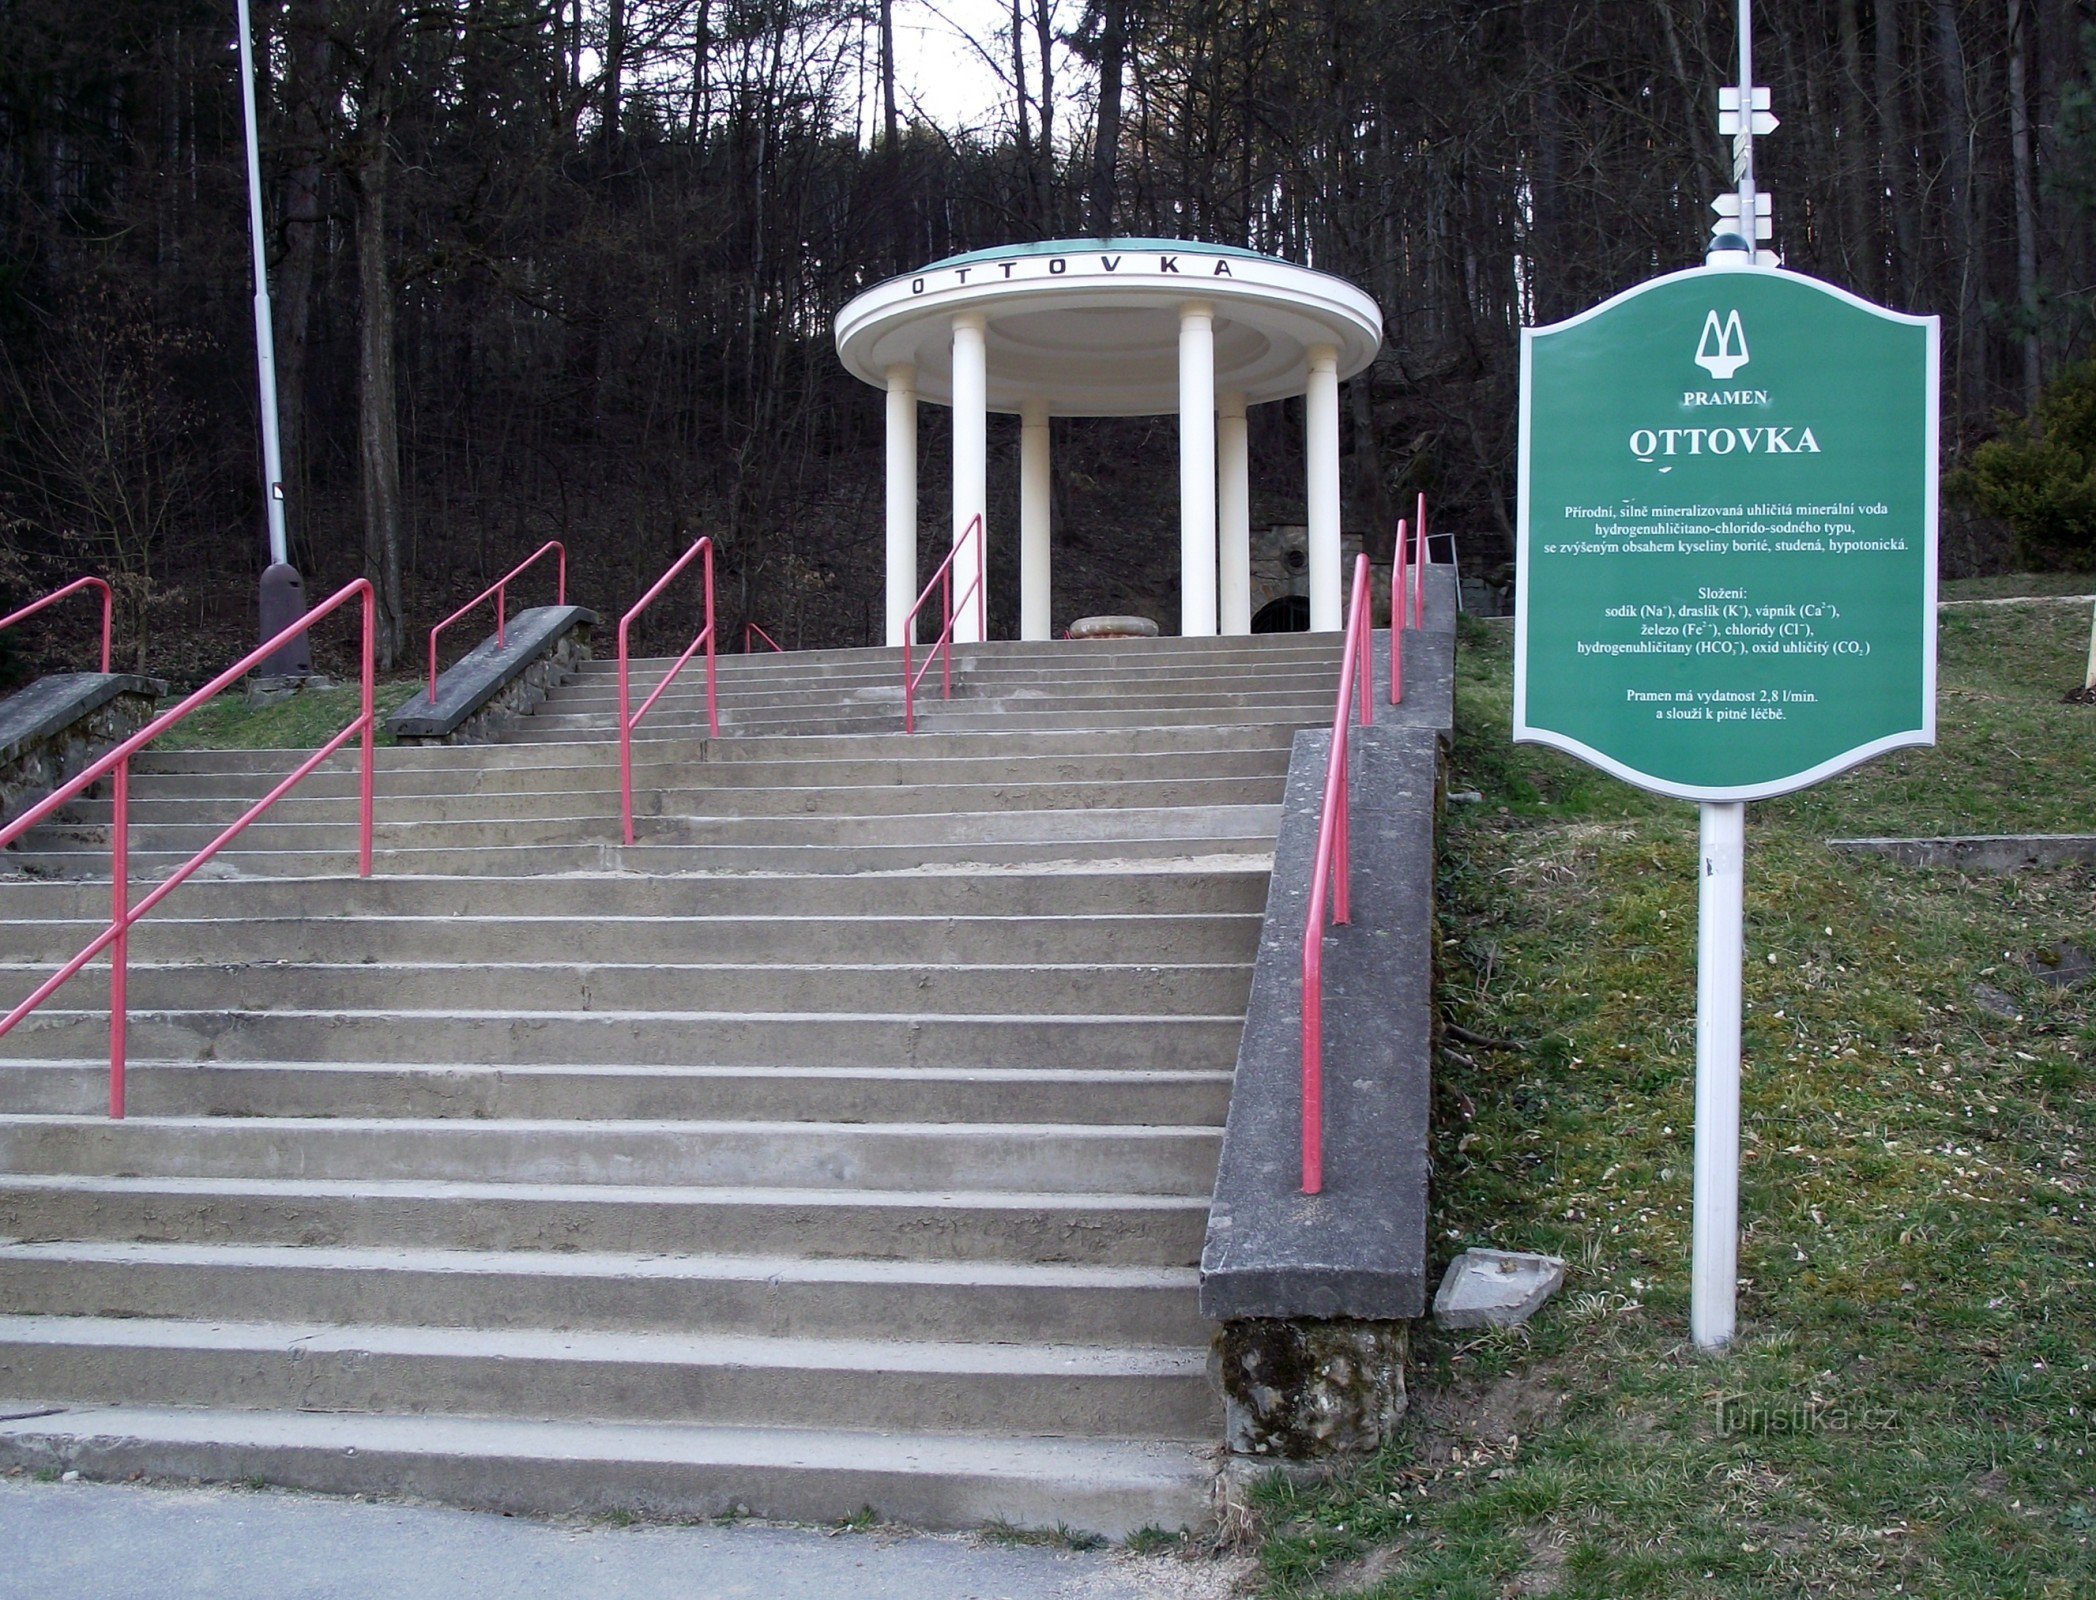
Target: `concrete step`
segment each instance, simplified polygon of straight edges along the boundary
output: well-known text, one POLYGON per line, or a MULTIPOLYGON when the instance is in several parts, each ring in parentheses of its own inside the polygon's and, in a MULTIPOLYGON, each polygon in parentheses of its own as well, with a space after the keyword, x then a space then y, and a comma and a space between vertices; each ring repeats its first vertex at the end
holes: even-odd
POLYGON ((1189 1267, 1198 1262, 1207 1216, 1206 1195, 822 1188, 533 1184, 355 1179, 44 1175, 0 1172, 0 1236, 19 1239, 236 1243, 385 1248, 770 1255, 898 1261, 1018 1261, 1056 1264, 1189 1267))
MULTIPOLYGON (((997 704, 976 708, 962 702, 919 702, 916 731, 921 735, 985 732, 1040 734, 1082 730, 1095 737, 1100 730, 1177 729, 1191 734, 1235 726, 1284 727, 1310 726, 1331 720, 1333 706, 1312 699, 1271 707, 1198 707, 1177 714, 1142 709, 1016 709, 997 704)), ((525 718, 504 750, 611 739, 610 723, 557 728, 525 718)), ((793 724, 797 737, 850 736, 867 726, 883 736, 902 736, 895 718, 877 714, 854 720, 823 714, 793 724)), ((704 719, 685 721, 644 722, 633 736, 636 750, 657 742, 692 741, 705 731, 704 719)), ((788 730, 782 718, 748 727, 753 734, 779 734, 788 730)), ((723 740, 738 731, 733 719, 723 718, 723 740)))
MULTIPOLYGON (((1272 776, 1286 770, 1287 750, 1262 743, 1250 747, 1145 751, 1106 748, 1036 755, 1019 752, 909 759, 909 745, 899 743, 884 757, 731 758, 736 741, 715 741, 704 759, 635 762, 635 793, 681 792, 719 794, 729 790, 806 789, 899 786, 1109 784, 1128 781, 1175 782, 1272 776)), ((501 803, 509 797, 587 796, 589 808, 615 803, 619 785, 614 744, 575 745, 573 765, 543 764, 514 767, 432 767, 384 771, 375 780, 376 803, 381 807, 419 799, 501 803)), ((133 782, 134 803, 260 799, 282 774, 259 771, 154 774, 133 782)), ((353 806, 358 794, 357 774, 328 769, 315 772, 278 805, 353 806)), ((99 808, 83 814, 107 817, 107 800, 81 800, 77 806, 99 808)), ((1246 729, 1211 729, 1220 742, 1246 729)))
MULTIPOLYGON (((1035 641, 999 640, 954 643, 952 649, 957 668, 1029 665, 1051 670, 1069 663, 1123 669, 1151 663, 1220 662, 1233 659, 1253 662, 1329 658, 1337 654, 1343 637, 1338 632, 1322 634, 1279 634, 1078 641, 1057 640, 1035 641)), ((901 646, 878 646, 841 649, 716 655, 716 671, 757 676, 782 672, 815 678, 831 671, 901 670, 901 646)), ((657 680, 676 660, 675 656, 632 656, 629 661, 630 678, 657 680)), ((577 663, 577 677, 617 677, 615 653, 577 663)), ((925 659, 926 645, 912 646, 913 663, 925 659)))
MULTIPOLYGON (((134 1117, 594 1119, 991 1123, 1004 1122, 1219 1126, 1226 1110, 1231 1074, 1227 1069, 982 1068, 546 1065, 288 1062, 169 1062, 131 1059, 127 1074, 128 1109, 134 1117)), ((107 1062, 0 1060, 0 1112, 101 1116, 108 1104, 107 1062)))
MULTIPOLYGON (((1252 722, 1230 727, 1159 727, 1109 732, 1081 727, 1039 731, 1014 740, 1008 730, 993 728, 936 733, 863 733, 828 736, 783 735, 725 740, 651 740, 636 760, 636 772, 648 766, 752 761, 1001 759, 1106 754, 1122 757, 1192 751, 1270 749, 1286 752, 1293 734, 1284 728, 1252 722)), ((472 772, 607 763, 614 784, 617 772, 615 740, 608 735, 589 750, 553 751, 532 745, 404 746, 377 749, 374 766, 379 773, 439 772, 460 783, 472 772)), ((298 751, 231 750, 145 751, 134 761, 134 776, 287 773, 298 764, 298 751)), ((317 769, 308 783, 331 773, 354 774, 358 769, 354 755, 337 755, 317 769)))
MULTIPOLYGON (((773 810, 679 811, 669 797, 637 796, 636 818, 650 821, 649 842, 664 842, 664 836, 695 843, 901 842, 918 838, 991 840, 1138 836, 1155 827, 1174 837, 1182 825, 1235 837, 1279 826, 1278 779, 1214 784, 1204 794, 1163 796, 1158 804, 1112 803, 1072 790, 1068 804, 1052 806, 998 804, 999 794, 949 788, 812 791, 817 802, 773 810)), ((576 815, 515 814, 459 818, 400 818, 381 808, 374 819, 374 849, 474 849, 503 846, 568 844, 617 829, 617 810, 609 805, 600 813, 576 815)), ((343 806, 337 813, 269 814, 243 832, 231 848, 236 852, 354 851, 358 838, 355 814, 343 806)), ((229 818, 193 819, 196 811, 161 808, 131 818, 128 848, 141 856, 198 853, 219 838, 229 818)), ((52 822, 30 831, 20 857, 61 850, 107 851, 111 826, 102 822, 52 822)))
MULTIPOLYGON (((1259 931, 1258 917, 1249 912, 1070 916, 669 916, 590 915, 586 926, 561 916, 424 915, 405 912, 395 915, 192 917, 149 915, 129 936, 130 959, 135 963, 337 962, 479 960, 494 956, 513 962, 559 962, 587 953, 597 962, 691 962, 727 958, 743 963, 807 964, 856 961, 874 952, 890 962, 1011 964, 1039 967, 1144 962, 1163 964, 1251 962, 1259 931)), ((94 938, 106 924, 100 918, 22 917, 0 931, 0 952, 10 961, 58 964, 94 938)), ((187 886, 169 904, 188 900, 187 886)))
MULTIPOLYGON (((978 669, 954 676, 952 697, 980 702, 1022 698, 1099 701, 1113 697, 1167 693, 1194 699, 1263 692, 1333 696, 1341 668, 1336 657, 1281 666, 1222 670, 1184 665, 1117 672, 995 671, 978 669)), ((826 683, 808 683, 783 679, 716 685, 715 704, 722 711, 790 710, 821 707, 898 707, 904 690, 899 674, 826 683)), ((572 683, 550 691, 538 710, 614 716, 619 704, 615 679, 572 683)), ((704 680, 685 674, 660 696, 648 715, 676 708, 703 710, 706 700, 704 680)), ((918 699, 942 696, 942 681, 936 666, 917 688, 918 699)), ((653 684, 630 687, 627 702, 629 715, 653 693, 653 684)))
MULTIPOLYGON (((1094 781, 855 784, 714 787, 681 783, 671 788, 636 788, 636 814, 773 817, 803 814, 872 814, 1166 807, 1231 803, 1279 804, 1285 773, 1264 771, 1253 774, 1192 778, 1131 778, 1094 781)), ((580 827, 617 813, 616 790, 607 788, 585 792, 460 793, 378 797, 375 822, 391 830, 430 822, 504 824, 570 818, 580 827)), ((245 802, 231 798, 207 799, 150 792, 131 801, 130 816, 133 828, 195 823, 221 828, 237 817, 245 802)), ((271 807, 265 824, 326 822, 348 826, 358 819, 353 797, 306 797, 293 793, 271 807)), ((63 809, 61 825, 106 830, 112 819, 112 802, 80 800, 63 809)))
POLYGON ((877 1518, 931 1528, 1063 1526, 1121 1537, 1143 1528, 1204 1524, 1214 1467, 1197 1448, 1159 1442, 685 1426, 132 1407, 68 1408, 53 1416, 32 1396, 5 1407, 12 1420, 0 1423, 0 1464, 32 1470, 76 1468, 89 1478, 248 1479, 322 1492, 413 1496, 479 1509, 539 1515, 555 1505, 571 1515, 618 1514, 665 1520, 711 1518, 735 1512, 784 1520, 833 1523, 872 1508, 877 1518))
MULTIPOLYGON (((1022 868, 992 873, 904 872, 844 879, 825 875, 642 876, 634 873, 464 877, 443 875, 259 879, 193 878, 162 903, 170 917, 376 916, 551 917, 575 920, 578 930, 604 913, 669 918, 916 916, 941 917, 998 916, 1056 918, 1104 912, 1163 914, 1218 913, 1257 915, 1263 911, 1268 883, 1264 870, 1250 866, 1194 867, 1175 863, 1124 870, 1105 866, 1066 871, 1022 868)), ((0 877, 0 948, 6 948, 7 924, 51 915, 106 922, 110 902, 107 886, 0 877)))
MULTIPOLYGON (((1042 1068, 1080 1063, 1095 1070, 1222 1070, 1233 1064, 1243 1014, 940 1015, 936 1014, 490 1011, 486 1012, 155 1010, 132 1009, 129 1048, 143 1059, 167 1060, 392 1062, 403 1056, 462 1064, 878 1066, 1042 1068)), ((106 1047, 106 1014, 99 1010, 60 1009, 63 992, 7 1034, 9 1054, 31 1060, 95 1059, 106 1047)))
POLYGON ((1220 1401, 1206 1379, 1204 1351, 1172 1348, 804 1339, 678 1333, 456 1328, 0 1315, 0 1391, 71 1403, 121 1401, 146 1393, 169 1405, 342 1412, 521 1416, 619 1421, 1203 1440, 1220 1429, 1220 1401))
POLYGON ((366 1118, 108 1118, 14 1114, 0 1117, 0 1169, 12 1174, 118 1175, 143 1171, 183 1177, 305 1177, 352 1181, 363 1175, 426 1181, 558 1182, 720 1187, 763 1183, 872 1189, 961 1188, 984 1191, 1059 1189, 1087 1192, 1204 1195, 1211 1189, 1220 1129, 1076 1124, 841 1123, 725 1121, 616 1121, 366 1118))
MULTIPOLYGON (((535 872, 554 875, 701 874, 851 875, 905 873, 923 869, 1128 864, 1140 867, 1179 864, 1244 870, 1268 868, 1274 830, 1208 835, 1189 828, 1174 832, 1145 831, 1124 837, 1019 839, 1010 841, 950 840, 880 844, 653 844, 535 845, 519 843, 459 848, 387 848, 375 854, 375 874, 392 877, 486 875, 508 879, 535 872)), ((290 877, 331 881, 354 877, 358 862, 353 846, 336 850, 228 849, 206 869, 216 877, 290 877)), ((75 844, 36 851, 9 852, 7 863, 26 878, 108 881, 109 852, 75 844)), ((130 860, 134 884, 161 880, 190 861, 190 852, 133 850, 130 860)))
POLYGON ((0 1243, 0 1304, 16 1315, 180 1318, 203 1321, 386 1324, 411 1327, 536 1328, 811 1338, 893 1338, 922 1341, 1203 1347, 1210 1333, 1196 1306, 1198 1273, 1188 1268, 824 1260, 791 1256, 669 1256, 630 1254, 329 1248, 265 1245, 66 1241, 0 1243))
MULTIPOLYGON (((1242 1012, 1251 980, 1249 963, 1106 965, 877 964, 513 962, 481 959, 462 949, 453 961, 314 963, 129 963, 129 1003, 140 1010, 314 1010, 430 1012, 497 1010, 522 1004, 541 1011, 649 1013, 653 1010, 792 1013, 1053 1015, 1097 1011, 1128 1015, 1242 1012)), ((0 963, 0 1010, 17 1004, 48 977, 44 964, 0 963)), ((98 964, 75 975, 64 992, 75 1009, 108 1005, 108 970, 98 964)))
MULTIPOLYGON (((1070 662, 1124 668, 1152 662, 1219 661, 1235 658, 1254 662, 1336 656, 1343 638, 1338 632, 1191 637, 1165 636, 1147 639, 956 642, 952 648, 957 666, 1029 664, 1051 668, 1070 662)), ((716 656, 717 667, 758 673, 789 671, 815 673, 832 668, 901 667, 900 645, 824 650, 716 656)), ((633 656, 628 669, 636 679, 644 672, 658 678, 676 658, 633 656)), ((616 676, 616 657, 608 654, 578 664, 578 676, 616 676)), ((913 661, 923 660, 925 645, 913 645, 913 661)))

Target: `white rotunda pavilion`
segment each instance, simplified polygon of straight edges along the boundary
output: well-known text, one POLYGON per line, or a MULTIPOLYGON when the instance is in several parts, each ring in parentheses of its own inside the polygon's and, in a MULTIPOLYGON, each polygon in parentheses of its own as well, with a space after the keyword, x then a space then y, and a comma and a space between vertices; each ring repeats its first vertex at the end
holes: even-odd
MULTIPOLYGON (((1381 314, 1372 299, 1345 280, 1249 250, 1166 239, 1049 240, 959 255, 881 283, 855 297, 836 317, 838 353, 852 374, 887 392, 886 643, 898 645, 917 592, 917 407, 920 399, 953 407, 953 541, 986 512, 988 412, 1020 416, 1020 637, 1051 637, 1050 417, 1179 415, 1181 635, 1249 634, 1251 614, 1248 406, 1305 395, 1310 628, 1330 632, 1342 627, 1338 385, 1370 365, 1382 341, 1381 314)), ((956 639, 978 638, 977 609, 970 605, 956 621, 956 639)))

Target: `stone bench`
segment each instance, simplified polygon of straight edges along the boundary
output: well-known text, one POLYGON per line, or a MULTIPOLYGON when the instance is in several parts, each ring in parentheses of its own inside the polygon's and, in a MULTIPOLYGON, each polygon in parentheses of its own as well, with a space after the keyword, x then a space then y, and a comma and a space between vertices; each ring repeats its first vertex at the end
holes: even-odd
POLYGON ((167 687, 163 682, 131 674, 69 673, 43 676, 0 703, 0 824, 13 820, 123 740, 147 725, 167 687))
POLYGON ((582 607, 561 605, 529 609, 509 618, 503 643, 490 636, 438 677, 434 700, 426 693, 411 698, 387 718, 384 729, 403 745, 490 743, 535 709, 548 693, 590 657, 597 614, 582 607))

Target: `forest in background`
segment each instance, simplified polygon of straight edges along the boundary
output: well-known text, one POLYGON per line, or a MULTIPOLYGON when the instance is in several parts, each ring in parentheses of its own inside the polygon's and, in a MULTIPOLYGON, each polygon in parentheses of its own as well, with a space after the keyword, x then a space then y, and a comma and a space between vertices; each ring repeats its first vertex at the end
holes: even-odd
MULTIPOLYGON (((615 614, 697 533, 720 544, 723 637, 754 619, 791 647, 871 643, 881 614, 881 400, 837 363, 830 318, 856 291, 894 271, 968 248, 1107 232, 1242 244, 1353 278, 1383 306, 1384 351, 1344 394, 1346 524, 1387 542, 1400 503, 1425 490, 1476 572, 1510 563, 1517 332, 1701 256, 1730 160, 1714 124, 1715 86, 1732 80, 1734 7, 1688 0, 1013 0, 979 48, 1008 86, 1003 113, 982 127, 943 127, 896 93, 888 0, 257 0, 267 221, 293 557, 314 597, 367 573, 381 591, 386 656, 411 661, 418 633, 549 537, 567 542, 577 601, 615 614)), ((232 0, 0 0, 0 584, 17 597, 89 568, 119 587, 121 655, 178 678, 221 664, 252 636, 263 540, 242 125, 232 0)), ((1756 64, 1784 126, 1756 150, 1785 262, 1898 308, 1943 315, 1947 468, 2090 350, 2096 327, 2096 5, 2089 0, 1761 0, 1756 64)), ((1094 609, 1177 613, 1172 420, 1056 423, 1057 624, 1094 609)), ((1301 520, 1299 407, 1255 411, 1255 523, 1301 520)), ((1015 543, 1015 422, 992 419, 992 554, 1015 543)), ((2001 530, 1957 516, 1945 521, 1945 572, 1983 571, 2009 558, 2001 530)), ((925 408, 926 561, 945 527, 945 412, 925 408)), ((996 593, 992 632, 1015 632, 1016 594, 996 593)))

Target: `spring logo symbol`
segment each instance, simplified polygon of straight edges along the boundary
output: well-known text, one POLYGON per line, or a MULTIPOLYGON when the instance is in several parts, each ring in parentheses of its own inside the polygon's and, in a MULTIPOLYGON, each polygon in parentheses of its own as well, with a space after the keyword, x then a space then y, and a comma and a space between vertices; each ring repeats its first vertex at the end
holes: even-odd
POLYGON ((1722 325, 1714 308, 1707 313, 1695 360, 1717 382, 1729 381, 1751 359, 1739 312, 1731 309, 1722 325))

